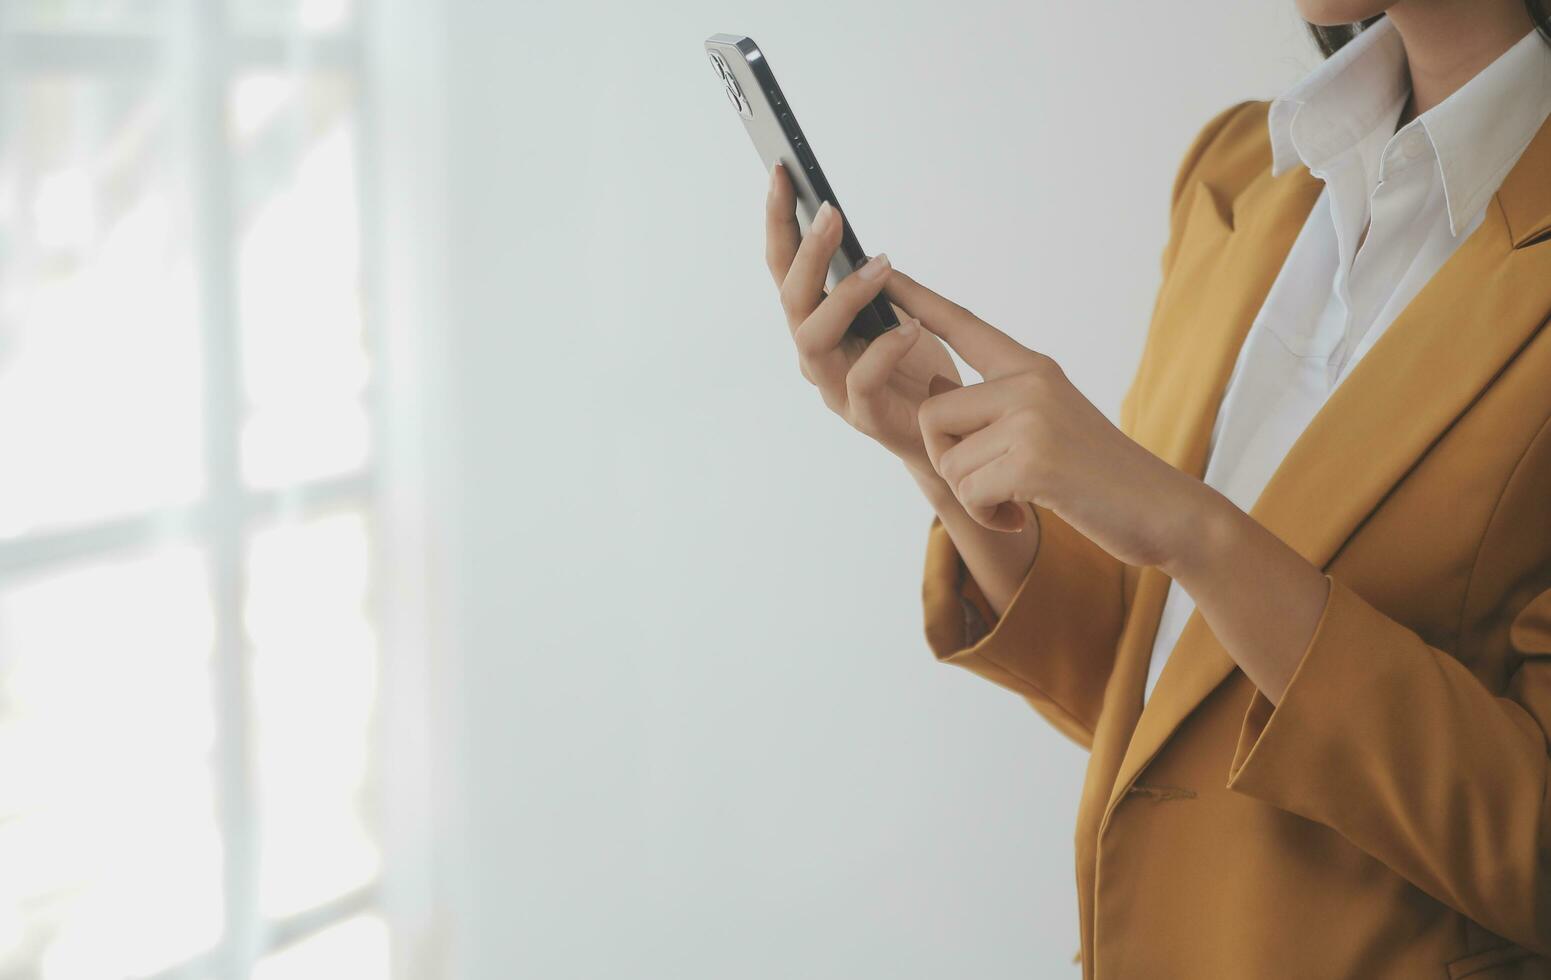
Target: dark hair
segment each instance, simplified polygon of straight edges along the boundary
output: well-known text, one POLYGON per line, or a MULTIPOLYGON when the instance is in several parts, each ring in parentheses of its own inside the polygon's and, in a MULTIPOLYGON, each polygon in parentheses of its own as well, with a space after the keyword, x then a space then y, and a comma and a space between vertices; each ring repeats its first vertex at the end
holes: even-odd
MULTIPOLYGON (((1376 16, 1358 23, 1330 26, 1308 25, 1318 47, 1327 58, 1351 40, 1362 30, 1377 21, 1380 17, 1376 16)), ((1546 6, 1547 0, 1523 0, 1532 21, 1543 38, 1551 44, 1551 15, 1546 6)))

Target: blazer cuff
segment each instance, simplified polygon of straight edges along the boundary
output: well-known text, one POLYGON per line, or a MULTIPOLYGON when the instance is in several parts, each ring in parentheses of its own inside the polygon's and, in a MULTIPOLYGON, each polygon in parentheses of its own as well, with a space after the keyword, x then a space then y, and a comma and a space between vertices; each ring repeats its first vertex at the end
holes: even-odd
POLYGON ((1274 704, 1256 687, 1239 732, 1226 787, 1286 807, 1291 798, 1319 790, 1316 786, 1297 786, 1299 780, 1318 781, 1320 760, 1343 750, 1343 740, 1352 737, 1331 724, 1333 707, 1349 703, 1354 678, 1351 673, 1354 653, 1363 650, 1366 638, 1353 635, 1353 620, 1361 615, 1355 604, 1367 605, 1349 589, 1327 575, 1328 595, 1314 632, 1278 704, 1274 704))
POLYGON ((1547 912, 1551 905, 1545 869, 1551 854, 1544 828, 1551 826, 1545 718, 1551 717, 1551 663, 1529 656, 1513 667, 1504 692, 1487 685, 1460 658, 1431 646, 1415 632, 1372 606, 1339 580, 1327 576, 1331 589, 1316 629, 1280 701, 1273 707, 1260 691, 1252 693, 1230 764, 1227 788, 1328 827, 1425 892, 1495 934, 1551 957, 1547 912))
POLYGON ((1042 536, 1034 560, 1001 617, 978 628, 973 618, 983 600, 944 527, 935 517, 929 531, 923 592, 926 639, 937 661, 957 665, 1024 696, 1062 732, 1087 746, 1111 667, 1123 615, 1122 565, 1048 509, 1035 508, 1042 536))

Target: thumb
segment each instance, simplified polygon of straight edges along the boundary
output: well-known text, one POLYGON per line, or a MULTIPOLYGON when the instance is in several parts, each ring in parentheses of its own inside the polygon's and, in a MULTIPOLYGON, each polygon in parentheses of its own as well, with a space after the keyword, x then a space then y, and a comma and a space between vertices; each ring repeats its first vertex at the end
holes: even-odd
POLYGON ((941 374, 934 374, 928 384, 928 395, 934 397, 962 386, 941 374))

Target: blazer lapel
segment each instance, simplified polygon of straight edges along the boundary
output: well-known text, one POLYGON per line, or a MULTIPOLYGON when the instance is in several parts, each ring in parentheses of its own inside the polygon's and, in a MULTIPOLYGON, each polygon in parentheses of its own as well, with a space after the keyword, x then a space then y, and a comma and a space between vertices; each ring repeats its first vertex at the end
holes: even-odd
MULTIPOLYGON (((1356 528, 1551 316, 1551 137, 1548 120, 1505 180, 1481 225, 1429 281, 1336 390, 1292 447, 1252 509, 1250 514, 1316 566, 1324 568, 1356 528)), ((1160 454, 1186 471, 1202 476, 1206 445, 1230 370, 1247 329, 1289 249, 1293 237, 1309 211, 1308 184, 1317 197, 1319 184, 1300 168, 1304 180, 1266 198, 1235 235, 1254 245, 1242 265, 1256 267, 1240 287, 1228 287, 1236 300, 1210 302, 1211 316, 1242 316, 1242 329, 1213 332, 1232 342, 1206 359, 1208 394, 1160 454)), ((1197 612, 1191 616, 1136 724, 1113 784, 1100 830, 1117 804, 1183 721, 1237 667, 1197 612)), ((1231 244, 1224 279, 1236 271, 1231 244)))

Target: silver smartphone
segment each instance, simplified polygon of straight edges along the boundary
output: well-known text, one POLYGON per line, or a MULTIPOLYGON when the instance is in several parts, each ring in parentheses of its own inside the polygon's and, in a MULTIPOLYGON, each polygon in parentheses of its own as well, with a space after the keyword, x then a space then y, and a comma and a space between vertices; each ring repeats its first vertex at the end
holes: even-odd
MULTIPOLYGON (((796 218, 804 236, 821 203, 827 201, 845 215, 767 61, 755 41, 745 36, 718 33, 705 40, 705 48, 729 103, 737 112, 756 149, 767 173, 778 160, 783 163, 792 183, 796 199, 796 218)), ((898 318, 888 300, 880 294, 853 321, 849 332, 868 341, 899 324, 898 318)), ((840 245, 829 266, 828 283, 831 288, 868 260, 847 217, 840 245)))

